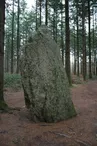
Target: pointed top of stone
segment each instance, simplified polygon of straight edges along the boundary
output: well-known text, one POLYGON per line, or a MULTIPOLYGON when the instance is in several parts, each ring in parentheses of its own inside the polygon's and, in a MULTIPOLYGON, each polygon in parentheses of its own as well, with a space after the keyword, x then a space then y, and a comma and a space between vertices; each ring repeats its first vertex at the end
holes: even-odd
POLYGON ((51 36, 51 32, 50 28, 49 28, 45 25, 43 25, 38 28, 38 32, 39 32, 43 34, 50 34, 51 36))
POLYGON ((30 38, 31 42, 26 45, 25 48, 25 52, 22 59, 21 63, 21 74, 22 84, 24 92, 25 103, 27 107, 30 111, 31 117, 32 120, 36 122, 38 121, 47 122, 55 122, 69 118, 76 115, 76 110, 75 112, 74 106, 71 99, 69 85, 65 70, 64 69, 61 58, 60 53, 60 48, 58 47, 56 42, 52 39, 52 35, 50 35, 50 31, 48 27, 46 26, 41 26, 33 35, 32 39, 30 38))

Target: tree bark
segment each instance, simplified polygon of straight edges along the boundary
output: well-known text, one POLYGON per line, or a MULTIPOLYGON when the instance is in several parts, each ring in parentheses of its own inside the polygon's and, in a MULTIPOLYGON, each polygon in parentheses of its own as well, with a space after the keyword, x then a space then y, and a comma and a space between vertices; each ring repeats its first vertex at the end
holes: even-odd
POLYGON ((0 110, 4 110, 7 106, 4 100, 3 88, 4 84, 4 30, 5 16, 5 0, 1 0, 3 1, 0 1, 0 110))
POLYGON ((86 80, 86 42, 85 29, 85 0, 82 0, 82 40, 83 54, 83 79, 86 80))
POLYGON ((93 41, 92 39, 93 43, 93 47, 94 59, 94 72, 93 70, 95 76, 96 74, 96 55, 94 46, 95 38, 94 25, 95 25, 94 22, 94 8, 93 10, 93 37, 92 35, 93 41))
MULTIPOLYGON (((61 8, 61 42, 62 54, 62 62, 64 66, 64 46, 63 33, 63 8, 61 8)), ((61 4, 62 2, 62 0, 61 0, 61 4)))
POLYGON ((11 73, 13 73, 13 60, 14 50, 13 52, 14 44, 14 0, 13 1, 13 6, 12 19, 12 38, 11 51, 11 73))
POLYGON ((18 12, 17 25, 17 69, 16 73, 19 73, 19 58, 20 44, 20 24, 19 20, 20 12, 20 8, 19 3, 20 5, 20 0, 18 0, 18 12))
POLYGON ((45 24, 47 27, 48 23, 48 0, 46 0, 45 5, 45 24))
POLYGON ((75 39, 76 39, 75 36, 75 25, 74 27, 74 75, 76 75, 76 52, 75 39))
POLYGON ((5 14, 5 0, 1 1, 0 2, 0 101, 3 100, 4 100, 3 93, 3 84, 4 80, 3 82, 4 76, 4 28, 5 14))
POLYGON ((72 84, 71 81, 71 77, 70 64, 70 34, 69 21, 69 4, 68 0, 65 0, 65 33, 66 35, 65 38, 66 36, 65 41, 66 48, 65 55, 65 66, 67 75, 69 82, 70 86, 72 84))
MULTIPOLYGON (((9 58, 10 54, 9 56, 10 50, 9 52, 10 44, 10 35, 8 34, 6 34, 6 45, 5 49, 6 47, 5 52, 5 72, 9 72, 9 64, 10 56, 9 58)), ((8 33, 9 33, 9 32, 8 31, 8 33)))
POLYGON ((36 1, 36 32, 38 27, 37 16, 37 0, 36 1))
POLYGON ((79 76, 79 25, 78 20, 79 22, 78 17, 79 19, 78 14, 78 0, 77 2, 77 76, 79 76))
POLYGON ((40 24, 39 24, 41 27, 41 14, 42 8, 41 10, 42 0, 40 0, 40 24))
POLYGON ((92 78, 91 65, 91 38, 90 25, 91 24, 90 17, 90 0, 88 0, 88 25, 89 31, 88 29, 89 33, 88 41, 89 51, 89 78, 91 79, 92 78))

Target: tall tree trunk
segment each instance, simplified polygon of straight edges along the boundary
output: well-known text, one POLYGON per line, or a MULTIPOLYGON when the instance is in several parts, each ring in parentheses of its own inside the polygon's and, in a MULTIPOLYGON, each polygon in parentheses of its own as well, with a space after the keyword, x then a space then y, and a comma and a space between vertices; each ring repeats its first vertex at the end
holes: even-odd
POLYGON ((42 9, 41 8, 42 4, 42 0, 40 0, 40 8, 39 6, 40 10, 40 24, 39 24, 41 27, 41 15, 42 11, 41 13, 42 9))
MULTIPOLYGON (((94 35, 94 41, 95 39, 94 44, 94 48, 95 52, 94 50, 95 54, 95 63, 96 67, 95 65, 96 71, 96 77, 97 75, 97 44, 95 38, 96 32, 94 35)), ((97 13, 96 9, 97 10, 95 6, 95 27, 93 28, 97 28, 97 18, 96 11, 97 13)))
POLYGON ((6 30, 5 38, 6 42, 5 40, 5 47, 4 60, 4 72, 7 72, 7 49, 8 51, 7 46, 7 37, 8 35, 6 30))
POLYGON ((10 35, 6 33, 6 41, 5 54, 5 72, 9 72, 9 58, 10 60, 9 55, 10 42, 10 35))
POLYGON ((37 16, 37 0, 36 1, 36 32, 38 27, 37 16))
MULTIPOLYGON (((64 46, 63 33, 63 9, 61 7, 61 42, 62 54, 62 62, 64 66, 64 46)), ((61 0, 61 4, 62 2, 62 0, 61 0)))
POLYGON ((82 0, 82 40, 83 54, 83 79, 86 80, 86 42, 85 29, 85 0, 82 0))
POLYGON ((89 35, 88 39, 89 53, 89 78, 91 79, 92 78, 91 65, 91 38, 90 25, 91 24, 90 17, 90 0, 88 0, 88 25, 89 31, 88 29, 89 35))
POLYGON ((48 23, 48 0, 46 0, 45 3, 45 24, 47 27, 48 23))
POLYGON ((57 11, 58 13, 57 8, 57 1, 54 2, 53 13, 53 33, 54 39, 57 43, 57 28, 58 30, 57 26, 58 28, 57 23, 57 16, 58 18, 57 11))
POLYGON ((20 13, 20 5, 19 7, 20 3, 20 0, 18 0, 18 12, 17 25, 17 71, 15 72, 19 73, 19 58, 20 44, 20 23, 19 19, 20 13))
POLYGON ((57 43, 57 8, 55 11, 55 40, 57 43))
POLYGON ((53 37, 56 42, 56 36, 55 27, 56 29, 55 22, 56 24, 55 19, 55 9, 53 9, 53 37))
POLYGON ((14 49, 14 0, 13 1, 13 5, 12 8, 13 6, 12 17, 12 38, 11 51, 11 73, 13 73, 13 61, 14 49))
POLYGON ((4 1, 0 1, 0 101, 3 100, 4 100, 3 93, 3 86, 4 72, 4 28, 5 14, 5 1, 3 0, 4 1))
POLYGON ((93 47, 94 59, 94 71, 93 72, 95 76, 96 74, 96 54, 94 46, 95 39, 94 36, 95 38, 94 25, 95 25, 94 22, 94 8, 93 11, 93 37, 92 35, 93 41, 92 39, 93 43, 93 47))
POLYGON ((9 61, 10 57, 9 56, 9 52, 8 48, 10 47, 10 36, 8 36, 8 42, 6 43, 8 43, 7 47, 8 45, 7 52, 7 59, 6 57, 7 61, 7 63, 6 66, 7 64, 6 71, 9 72, 9 61))
POLYGON ((75 24, 74 26, 74 75, 76 75, 76 52, 75 39, 75 24))
POLYGON ((79 20, 78 17, 79 19, 78 14, 78 0, 77 3, 77 76, 79 76, 79 22, 78 24, 79 20))
POLYGON ((71 77, 70 64, 70 35, 69 22, 69 1, 67 0, 65 0, 65 35, 66 33, 65 40, 66 49, 65 54, 65 66, 67 75, 69 82, 70 86, 72 84, 71 81, 71 77))
POLYGON ((5 104, 3 92, 4 80, 4 30, 5 16, 5 0, 1 0, 3 1, 0 1, 0 109, 2 109, 6 108, 6 104, 5 104))

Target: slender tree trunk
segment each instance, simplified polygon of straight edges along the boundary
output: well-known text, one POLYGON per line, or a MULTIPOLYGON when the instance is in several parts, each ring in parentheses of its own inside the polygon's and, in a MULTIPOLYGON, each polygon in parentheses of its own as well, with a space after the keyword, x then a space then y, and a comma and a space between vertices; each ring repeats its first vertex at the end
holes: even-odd
POLYGON ((67 0, 65 0, 65 35, 66 33, 65 40, 66 49, 65 54, 65 66, 67 75, 69 82, 70 86, 72 84, 71 81, 71 77, 70 64, 70 35, 69 22, 69 1, 67 0))
POLYGON ((75 25, 74 27, 74 75, 76 75, 76 52, 75 39, 75 25))
POLYGON ((93 11, 93 37, 92 35, 93 39, 92 42, 93 40, 93 47, 94 59, 94 75, 96 75, 96 55, 94 45, 95 39, 94 38, 95 34, 94 29, 94 8, 93 11))
POLYGON ((83 74, 83 58, 81 58, 81 74, 83 74))
POLYGON ((57 1, 55 1, 55 5, 53 9, 53 33, 54 39, 57 43, 57 1))
MULTIPOLYGON (((25 27, 24 29, 25 20, 23 19, 22 28, 22 40, 23 40, 22 44, 24 47, 25 41, 25 27)), ((23 17, 24 19, 25 17, 25 8, 23 8, 23 17)), ((21 55, 21 52, 20 53, 21 55)))
POLYGON ((55 11, 55 40, 57 43, 57 8, 55 11))
MULTIPOLYGON (((97 56, 97 45, 96 41, 94 41, 94 45, 95 55, 95 59, 96 63, 95 61, 96 69, 96 77, 97 75, 97 58, 96 60, 97 56)), ((97 28, 96 24, 97 22, 97 15, 96 15, 95 16, 95 27, 93 28, 97 28)), ((96 9, 97 10, 95 7, 95 15, 96 13, 96 9)), ((95 39, 95 35, 96 35, 95 33, 94 37, 95 39)))
POLYGON ((14 49, 14 0, 13 1, 13 6, 12 19, 12 39, 11 52, 11 73, 13 73, 13 61, 14 49))
POLYGON ((0 101, 4 100, 3 93, 3 86, 4 72, 4 23, 5 19, 4 21, 5 17, 5 11, 4 13, 5 9, 5 1, 3 0, 4 1, 0 1, 0 101))
POLYGON ((40 0, 40 24, 39 24, 41 27, 41 14, 42 8, 41 10, 42 0, 40 0))
POLYGON ((88 29, 89 33, 88 41, 89 51, 89 78, 91 79, 92 78, 91 65, 91 38, 90 25, 91 24, 90 17, 90 0, 88 0, 88 25, 89 31, 88 29))
POLYGON ((25 36, 24 31, 25 33, 24 27, 24 23, 23 25, 23 39, 22 37, 23 41, 23 47, 25 43, 25 36))
POLYGON ((17 25, 17 71, 15 72, 19 73, 19 58, 20 44, 20 22, 19 18, 20 14, 20 5, 19 7, 20 3, 20 0, 18 0, 18 12, 17 25))
POLYGON ((94 50, 94 69, 93 72, 95 76, 96 74, 96 50, 94 50))
POLYGON ((48 23, 48 0, 46 0, 45 5, 45 24, 47 27, 48 23))
POLYGON ((4 60, 4 72, 7 72, 7 49, 8 51, 7 46, 7 39, 8 35, 6 30, 5 38, 6 42, 5 40, 5 47, 4 60))
POLYGON ((56 42, 56 39, 55 34, 56 36, 55 27, 56 29, 55 25, 56 21, 55 23, 55 8, 53 11, 53 37, 56 42))
POLYGON ((3 1, 0 1, 0 108, 1 110, 6 108, 8 106, 5 104, 3 92, 4 80, 4 30, 5 16, 5 0, 1 0, 3 1))
POLYGON ((9 52, 8 48, 10 47, 9 42, 10 44, 10 37, 8 35, 8 42, 7 55, 7 65, 6 63, 7 67, 6 65, 6 71, 9 72, 9 52))
POLYGON ((78 20, 79 22, 78 17, 78 0, 77 2, 77 76, 79 76, 79 25, 78 20))
POLYGON ((85 0, 82 0, 82 40, 83 54, 83 79, 86 80, 86 42, 85 29, 85 0))
POLYGON ((6 41, 6 48, 5 57, 6 67, 5 65, 6 69, 6 72, 9 72, 9 54, 10 42, 10 36, 8 35, 7 34, 6 39, 7 43, 6 41))
MULTIPOLYGON (((62 54, 62 62, 64 66, 64 46, 63 33, 63 11, 62 10, 64 9, 61 9, 61 42, 62 54)), ((61 4, 62 2, 62 0, 61 0, 61 4)))
POLYGON ((37 0, 36 1, 36 32, 38 27, 37 16, 37 0))

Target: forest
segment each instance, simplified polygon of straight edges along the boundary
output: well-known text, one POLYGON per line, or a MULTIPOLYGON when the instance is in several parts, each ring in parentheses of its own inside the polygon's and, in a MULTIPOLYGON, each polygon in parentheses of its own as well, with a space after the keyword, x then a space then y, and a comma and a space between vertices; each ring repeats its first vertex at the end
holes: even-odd
POLYGON ((0 146, 52 146, 97 146, 97 106, 97 64, 97 0, 34 0, 29 2, 28 0, 2 0, 0 3, 0 146))

